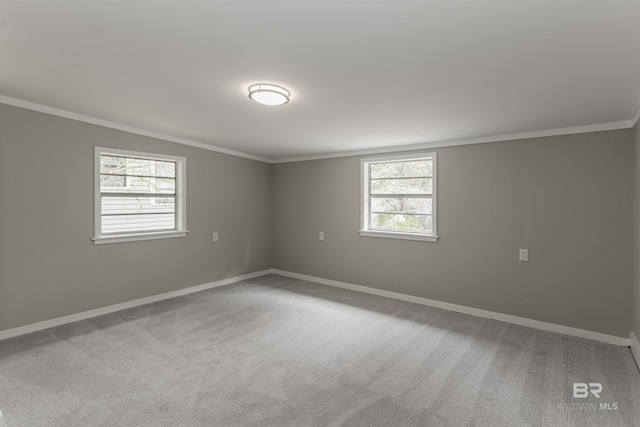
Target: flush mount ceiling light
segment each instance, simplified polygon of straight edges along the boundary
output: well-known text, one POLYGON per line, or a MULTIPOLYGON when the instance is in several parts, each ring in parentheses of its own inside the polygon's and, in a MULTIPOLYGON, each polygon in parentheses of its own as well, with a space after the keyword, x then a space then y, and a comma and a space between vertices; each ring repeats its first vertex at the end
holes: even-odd
POLYGON ((284 88, 276 85, 259 83, 252 85, 248 88, 249 92, 249 97, 254 101, 264 105, 275 106, 285 104, 289 102, 290 92, 284 88))

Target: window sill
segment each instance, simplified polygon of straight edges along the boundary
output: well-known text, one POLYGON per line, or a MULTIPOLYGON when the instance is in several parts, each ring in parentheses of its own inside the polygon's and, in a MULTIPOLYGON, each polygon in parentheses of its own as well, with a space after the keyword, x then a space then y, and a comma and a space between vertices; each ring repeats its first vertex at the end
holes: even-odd
POLYGON ((367 237, 390 238, 394 239, 411 240, 423 241, 432 242, 437 242, 439 236, 427 235, 423 235, 412 233, 391 232, 385 231, 359 230, 360 236, 367 237))
POLYGON ((147 233, 107 236, 96 237, 92 239, 95 245, 101 244, 120 243, 138 241, 162 239, 174 238, 187 236, 188 231, 171 231, 167 232, 147 233))

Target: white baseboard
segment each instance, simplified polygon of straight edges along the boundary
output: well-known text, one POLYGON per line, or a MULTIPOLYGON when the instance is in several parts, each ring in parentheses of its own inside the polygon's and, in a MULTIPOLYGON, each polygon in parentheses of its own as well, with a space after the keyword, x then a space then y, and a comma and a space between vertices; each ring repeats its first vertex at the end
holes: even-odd
POLYGON ((444 302, 388 291, 311 276, 303 274, 289 272, 277 269, 271 269, 272 273, 294 278, 341 288, 400 300, 457 312, 519 325, 593 340, 623 346, 630 346, 630 339, 596 332, 519 317, 450 303, 444 302))
POLYGON ((639 343, 637 336, 633 333, 635 332, 631 332, 630 335, 630 347, 634 358, 639 369, 640 369, 640 341, 639 343))
POLYGON ((269 274, 272 270, 263 270, 257 272, 246 274, 209 283, 194 286, 148 297, 138 299, 105 307, 91 310, 71 315, 61 317, 16 328, 0 331, 0 340, 9 338, 45 329, 110 313, 163 300, 185 295, 213 288, 218 287, 269 274))
POLYGON ((178 290, 113 305, 53 319, 8 330, 0 331, 0 340, 9 338, 69 323, 99 316, 134 307, 235 283, 240 281, 262 276, 270 273, 331 286, 400 300, 505 322, 530 327, 622 346, 630 346, 637 363, 640 367, 640 343, 632 331, 630 338, 624 338, 525 318, 449 303, 388 291, 296 273, 275 269, 269 269, 178 290))

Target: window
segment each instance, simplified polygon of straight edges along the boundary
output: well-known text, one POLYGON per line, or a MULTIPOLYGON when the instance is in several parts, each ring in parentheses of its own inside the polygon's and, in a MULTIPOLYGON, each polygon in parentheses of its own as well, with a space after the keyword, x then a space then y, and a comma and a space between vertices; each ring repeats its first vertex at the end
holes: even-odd
POLYGON ((95 230, 94 243, 98 244, 186 236, 186 158, 97 147, 95 151, 95 230))
POLYGON ((436 200, 436 152, 410 155, 361 159, 362 193, 361 225, 360 236, 383 237, 416 240, 437 241, 436 200))

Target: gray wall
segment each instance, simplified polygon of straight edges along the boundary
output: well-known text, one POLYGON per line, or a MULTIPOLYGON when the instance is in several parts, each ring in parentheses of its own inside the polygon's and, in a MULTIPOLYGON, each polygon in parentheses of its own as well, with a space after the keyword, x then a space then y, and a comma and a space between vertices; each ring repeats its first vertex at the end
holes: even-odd
POLYGON ((559 324, 628 338, 632 317, 633 247, 633 154, 630 130, 623 130, 438 149, 439 241, 435 243, 358 236, 359 220, 360 163, 358 157, 341 158, 274 165, 274 268, 559 324), (529 248, 530 262, 518 262, 518 248, 529 248), (325 241, 318 241, 318 231, 325 231, 325 241))
POLYGON ((127 133, 0 104, 0 330, 7 329, 243 274, 270 268, 272 243, 271 166, 263 163, 127 133), (187 210, 189 235, 183 238, 101 245, 93 245, 93 170, 94 146, 100 146, 187 156, 187 210), (220 242, 212 242, 213 231, 220 232, 220 242))
MULTIPOLYGON (((0 330, 7 329, 272 267, 301 273, 625 337, 631 325, 640 337, 640 280, 633 281, 633 145, 640 145, 640 130, 615 131, 439 149, 439 241, 435 243, 359 237, 359 157, 271 165, 16 108, 0 104, 0 330), (93 149, 95 145, 186 156, 188 175, 188 237, 184 238, 93 246, 93 149), (517 248, 530 249, 530 262, 517 262, 517 248), (220 242, 212 243, 212 232, 220 232, 220 242), (326 241, 318 241, 318 231, 325 231, 326 241)), ((640 166, 640 150, 635 150, 635 164, 640 166)))
POLYGON ((640 121, 634 127, 632 137, 634 146, 635 182, 634 190, 635 194, 634 231, 635 244, 634 265, 633 304, 633 331, 637 338, 640 339, 640 121))

